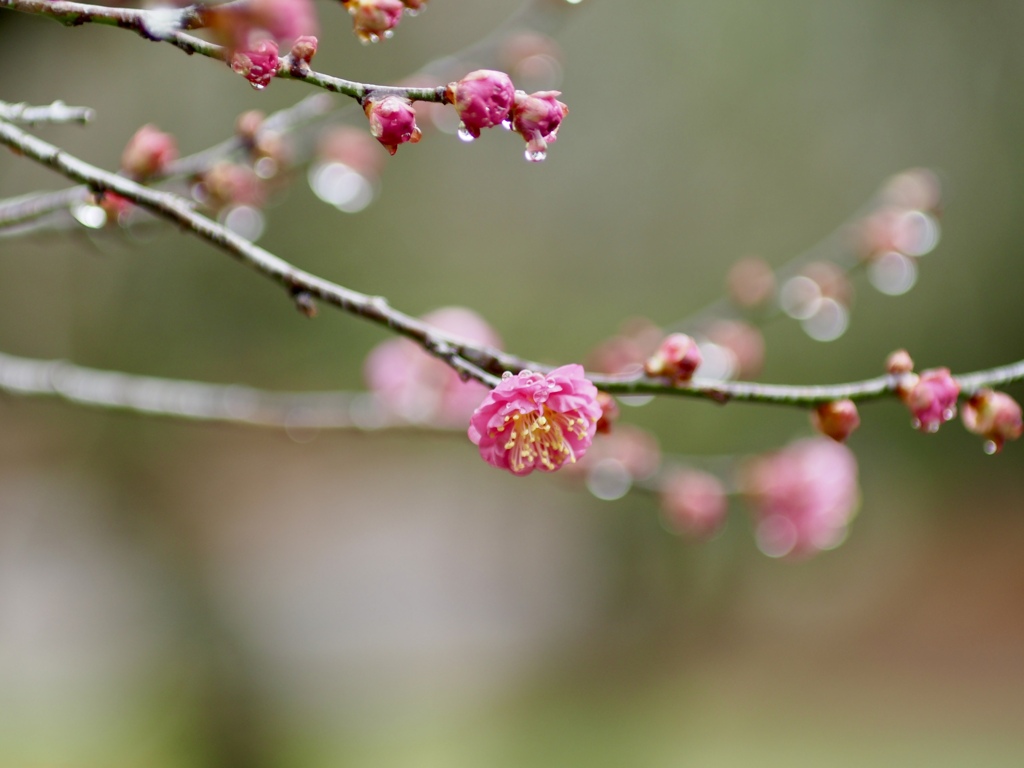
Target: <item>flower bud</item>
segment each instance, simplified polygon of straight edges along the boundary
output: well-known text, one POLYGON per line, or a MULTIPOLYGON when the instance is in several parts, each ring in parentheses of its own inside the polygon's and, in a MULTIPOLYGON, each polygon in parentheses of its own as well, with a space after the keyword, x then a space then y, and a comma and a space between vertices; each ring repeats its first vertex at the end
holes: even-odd
POLYGON ((568 113, 567 105, 557 100, 560 91, 542 91, 528 95, 522 91, 515 91, 512 113, 512 125, 514 130, 522 135, 526 142, 526 159, 532 162, 538 162, 545 159, 548 144, 555 142, 561 122, 568 113))
POLYGON ((705 472, 689 469, 678 469, 671 473, 661 486, 661 503, 663 518, 671 529, 681 534, 703 539, 710 537, 719 531, 725 522, 727 510, 727 497, 722 483, 715 477, 705 472))
POLYGON ((853 401, 848 399, 843 399, 820 404, 812 413, 812 423, 818 431, 839 442, 844 442, 850 434, 860 426, 860 419, 857 407, 853 401))
POLYGON ((689 381, 702 362, 702 355, 696 341, 688 335, 680 333, 674 333, 665 338, 661 343, 657 351, 645 362, 644 369, 649 376, 656 376, 669 378, 675 383, 689 381))
POLYGON ((354 32, 363 43, 376 42, 383 38, 390 38, 393 34, 393 29, 399 24, 406 6, 399 0, 341 0, 352 17, 354 32))
POLYGON ((987 389, 982 389, 974 394, 963 407, 962 420, 968 431, 982 436, 987 439, 984 448, 986 453, 993 454, 999 452, 1006 441, 1019 439, 1023 430, 1021 406, 1009 395, 987 389))
POLYGON ((508 120, 515 91, 511 80, 505 73, 492 70, 476 70, 457 82, 450 83, 446 90, 446 97, 454 106, 462 122, 461 128, 470 138, 479 138, 481 129, 497 126, 508 120))
POLYGON ((397 151, 398 146, 403 143, 417 143, 423 134, 415 123, 416 114, 409 100, 398 96, 386 96, 379 101, 370 99, 365 102, 364 110, 369 120, 371 133, 393 156, 397 151))
POLYGON ((601 409, 602 414, 597 423, 597 433, 606 434, 611 432, 612 424, 618 420, 620 412, 616 399, 611 395, 606 392, 598 391, 597 402, 601 409))
POLYGON ((253 87, 258 90, 264 89, 276 74, 279 63, 277 43, 272 40, 265 39, 257 41, 249 50, 235 52, 231 57, 230 65, 233 70, 247 79, 253 87))
POLYGON ((887 372, 894 375, 899 375, 913 372, 914 364, 908 352, 903 349, 899 349, 890 354, 887 359, 885 367, 887 372))
POLYGON ((167 168, 178 156, 178 150, 174 137, 161 131, 153 124, 145 124, 135 133, 124 148, 121 159, 121 169, 134 179, 143 180, 163 174, 167 168))
POLYGON ((318 39, 314 36, 308 35, 304 35, 297 38, 291 48, 290 54, 291 60, 291 70, 293 74, 304 74, 308 72, 313 56, 317 53, 318 39))
POLYGON ((911 383, 899 390, 899 395, 913 415, 913 427, 926 432, 936 432, 942 423, 956 417, 956 405, 960 390, 959 385, 950 373, 949 368, 939 368, 925 371, 911 383))

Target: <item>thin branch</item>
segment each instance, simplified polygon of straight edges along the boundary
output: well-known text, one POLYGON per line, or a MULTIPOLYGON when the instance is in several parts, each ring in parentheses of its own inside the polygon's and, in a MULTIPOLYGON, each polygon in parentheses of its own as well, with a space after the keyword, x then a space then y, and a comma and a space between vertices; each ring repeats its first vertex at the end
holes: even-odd
POLYGON ((85 124, 95 119, 95 112, 92 108, 67 106, 63 101, 57 100, 46 106, 35 106, 24 103, 11 104, 6 102, 0 102, 0 118, 12 122, 31 125, 42 123, 60 124, 65 123, 76 123, 85 124))
MULTIPOLYGON (((85 184, 97 194, 111 191, 179 225, 283 286, 292 298, 302 293, 388 328, 412 340, 465 376, 494 387, 501 372, 526 369, 548 371, 549 367, 452 336, 390 306, 384 297, 365 295, 302 270, 194 210, 192 202, 168 191, 154 190, 90 165, 9 123, 0 121, 0 142, 74 180, 85 184)), ((804 407, 843 398, 865 401, 894 394, 900 378, 888 375, 859 382, 826 386, 798 386, 699 380, 681 386, 641 375, 595 375, 590 378, 600 388, 612 394, 645 394, 690 396, 722 402, 737 401, 780 404, 804 407)), ((965 393, 986 386, 996 386, 1024 379, 1024 361, 962 376, 960 382, 965 393)))
MULTIPOLYGON (((92 23, 131 30, 146 40, 169 43, 190 55, 197 54, 228 63, 231 57, 229 50, 224 46, 206 41, 182 31, 199 25, 197 5, 178 10, 162 8, 150 10, 119 8, 73 2, 69 0, 0 0, 0 7, 55 19, 68 27, 92 23)), ((444 86, 429 88, 389 86, 357 82, 293 66, 290 56, 279 57, 275 77, 302 81, 329 91, 342 94, 361 102, 370 94, 399 95, 412 100, 445 103, 444 86)))

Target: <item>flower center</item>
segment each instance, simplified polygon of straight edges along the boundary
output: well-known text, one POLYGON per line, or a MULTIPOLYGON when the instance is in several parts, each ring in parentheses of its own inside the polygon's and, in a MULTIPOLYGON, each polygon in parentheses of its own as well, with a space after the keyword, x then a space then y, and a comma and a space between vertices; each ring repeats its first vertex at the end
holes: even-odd
POLYGON ((566 432, 581 437, 586 436, 587 426, 583 420, 550 410, 545 406, 541 412, 516 413, 505 416, 503 427, 497 431, 504 434, 510 425, 512 430, 504 446, 508 453, 509 468, 516 473, 521 473, 533 466, 549 471, 556 470, 567 462, 576 462, 576 455, 566 439, 566 432))

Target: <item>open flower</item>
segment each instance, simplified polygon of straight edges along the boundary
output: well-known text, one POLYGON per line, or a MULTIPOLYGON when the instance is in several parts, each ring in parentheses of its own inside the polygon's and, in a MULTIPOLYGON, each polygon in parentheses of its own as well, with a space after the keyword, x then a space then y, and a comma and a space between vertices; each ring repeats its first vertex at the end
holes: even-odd
POLYGON ((549 472, 582 458, 591 444, 602 412, 597 400, 597 388, 585 377, 582 365, 572 364, 555 369, 547 375, 525 371, 515 375, 507 374, 476 410, 471 418, 468 436, 478 447, 482 458, 492 465, 519 475, 526 475, 535 470, 549 472))

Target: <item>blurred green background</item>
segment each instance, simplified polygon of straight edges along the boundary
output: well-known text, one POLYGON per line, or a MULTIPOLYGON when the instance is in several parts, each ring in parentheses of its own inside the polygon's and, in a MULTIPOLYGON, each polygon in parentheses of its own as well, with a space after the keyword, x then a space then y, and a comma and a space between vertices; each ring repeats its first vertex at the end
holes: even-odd
MULTIPOLYGON (((933 437, 914 433, 900 404, 869 404, 850 444, 859 458, 864 503, 846 544, 799 565, 762 557, 739 510, 718 540, 689 546, 661 528, 654 499, 637 494, 602 503, 559 477, 510 478, 485 465, 462 437, 326 433, 300 443, 279 432, 161 421, 5 396, 0 416, 0 766, 334 766, 408 768, 503 766, 1012 766, 1024 764, 1024 477, 1018 444, 993 459, 955 422, 933 437)), ((545 164, 525 164, 519 137, 493 134, 469 146, 435 131, 389 160, 377 203, 352 217, 319 203, 301 178, 269 210, 263 245, 302 267, 417 313, 456 303, 484 312, 514 352, 543 361, 576 361, 633 315, 668 324, 719 296, 728 266, 750 252, 779 265, 841 224, 892 174, 914 165, 935 168, 945 184, 943 238, 910 294, 895 300, 860 282, 850 332, 828 345, 808 339, 792 321, 770 326, 765 381, 830 383, 875 376, 889 351, 904 345, 920 365, 972 370, 1022 358, 1024 266, 1024 6, 1017 0, 806 0, 639 3, 586 1, 557 39, 564 52, 563 98, 572 110, 545 164)), ((387 334, 329 309, 313 322, 299 315, 277 287, 196 240, 165 230, 139 241, 78 233, 0 241, 0 350, 140 373, 286 389, 359 388, 363 356, 387 334)), ((224 66, 105 27, 63 28, 47 20, 0 14, 2 99, 95 106, 94 126, 39 128, 39 134, 109 169, 138 125, 154 121, 191 153, 225 138, 240 110, 281 108, 310 92, 303 83, 277 82, 257 93, 224 66)), ((517 8, 516 1, 435 0, 385 45, 359 46, 338 4, 321 3, 319 70, 384 83, 472 42, 517 8)), ((626 412, 626 419, 656 430, 665 451, 712 454, 768 450, 810 430, 804 412, 671 400, 626 412)), ((3 152, 0 196, 63 186, 59 177, 3 152)))

